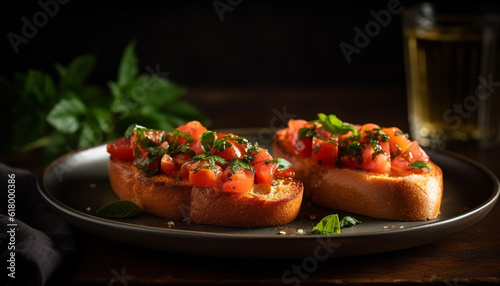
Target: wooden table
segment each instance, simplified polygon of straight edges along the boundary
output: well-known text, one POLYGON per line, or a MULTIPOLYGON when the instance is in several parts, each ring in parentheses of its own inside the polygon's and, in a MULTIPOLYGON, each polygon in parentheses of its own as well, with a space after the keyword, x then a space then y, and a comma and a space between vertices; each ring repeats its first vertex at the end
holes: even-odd
MULTIPOLYGON (((485 218, 473 226, 436 242, 413 248, 382 254, 343 258, 333 258, 320 262, 312 271, 296 270, 303 265, 303 260, 253 260, 218 258, 159 252, 115 243, 77 230, 80 246, 79 256, 59 270, 49 285, 229 285, 235 284, 246 285, 266 284, 315 285, 337 284, 346 285, 426 284, 439 285, 460 285, 484 283, 500 284, 500 229, 497 224, 500 213, 499 203, 485 218), (295 271, 294 280, 283 280, 283 274, 287 271, 295 271)), ((336 113, 342 120, 356 123, 375 122, 385 126, 394 125, 407 130, 405 91, 403 87, 370 87, 315 87, 199 88, 191 90, 189 99, 203 110, 212 120, 212 129, 259 127, 254 130, 273 130, 284 124, 283 117, 314 118, 317 112, 336 113)), ((491 169, 496 175, 500 177, 500 147, 489 150, 473 150, 461 153, 491 169)))

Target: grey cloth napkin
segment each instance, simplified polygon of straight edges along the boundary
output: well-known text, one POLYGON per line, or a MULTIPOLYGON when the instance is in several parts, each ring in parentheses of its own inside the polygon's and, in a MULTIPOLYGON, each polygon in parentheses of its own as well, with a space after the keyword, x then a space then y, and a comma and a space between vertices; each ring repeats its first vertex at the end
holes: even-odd
POLYGON ((46 205, 38 192, 35 178, 29 171, 10 167, 0 162, 0 180, 3 184, 2 193, 0 197, 0 247, 1 253, 0 264, 2 285, 45 285, 64 261, 76 253, 76 242, 72 228, 46 205), (9 176, 14 177, 14 182, 9 176))

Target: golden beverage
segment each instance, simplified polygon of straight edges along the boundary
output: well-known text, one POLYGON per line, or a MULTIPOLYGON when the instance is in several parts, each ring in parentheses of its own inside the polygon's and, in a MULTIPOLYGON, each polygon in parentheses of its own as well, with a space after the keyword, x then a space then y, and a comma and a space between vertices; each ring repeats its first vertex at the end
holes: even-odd
POLYGON ((433 148, 459 148, 488 146, 500 141, 500 46, 497 29, 500 22, 497 17, 491 17, 492 21, 484 22, 485 17, 475 15, 470 17, 447 15, 443 16, 433 15, 422 15, 410 10, 403 13, 403 27, 409 119, 411 134, 421 145, 433 148))

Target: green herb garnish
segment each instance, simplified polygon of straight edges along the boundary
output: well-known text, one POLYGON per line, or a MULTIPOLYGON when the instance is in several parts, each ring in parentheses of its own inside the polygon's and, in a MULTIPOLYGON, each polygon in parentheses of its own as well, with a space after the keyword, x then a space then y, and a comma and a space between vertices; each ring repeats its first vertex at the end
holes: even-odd
POLYGON ((277 163, 278 165, 277 171, 281 171, 286 170, 292 167, 292 164, 288 161, 286 159, 280 158, 276 158, 272 160, 266 160, 266 163, 277 163))
POLYGON ((332 214, 323 218, 313 229, 309 231, 309 234, 341 234, 341 228, 346 227, 350 227, 355 225, 361 223, 361 222, 349 216, 347 216, 339 220, 338 214, 332 214))
POLYGON ((6 124, 3 132, 10 135, 1 140, 0 156, 12 154, 26 153, 35 149, 43 150, 43 162, 47 163, 69 151, 91 146, 121 137, 129 125, 134 122, 140 122, 161 130, 171 130, 180 124, 193 120, 199 120, 206 126, 209 120, 197 109, 182 98, 188 93, 186 89, 167 78, 168 74, 159 70, 159 66, 139 69, 139 64, 135 51, 135 41, 131 40, 124 49, 115 80, 108 81, 107 86, 98 86, 88 82, 97 64, 98 56, 90 54, 79 55, 66 65, 57 63, 53 66, 56 72, 31 69, 24 73, 15 73, 11 80, 0 76, 0 101, 10 103, 0 106, 0 115, 6 124), (29 130, 29 132, 19 132, 19 130, 29 130))
POLYGON ((353 125, 349 124, 344 124, 337 116, 332 114, 330 115, 326 115, 322 113, 319 113, 318 116, 319 121, 322 125, 324 129, 334 134, 335 135, 340 135, 347 134, 350 130, 355 136, 357 133, 357 131, 353 125))
POLYGON ((109 218, 131 218, 136 217, 142 215, 142 210, 139 206, 134 203, 130 201, 124 200, 120 200, 108 204, 102 207, 96 211, 97 215, 109 218))
POLYGON ((412 163, 407 166, 413 167, 409 170, 417 169, 422 172, 424 168, 428 170, 428 171, 432 171, 432 170, 428 165, 426 162, 420 161, 416 161, 412 163))
POLYGON ((254 175, 255 173, 255 169, 247 162, 243 159, 239 159, 235 158, 236 159, 230 159, 229 162, 229 167, 232 173, 235 173, 242 170, 250 170, 254 175))

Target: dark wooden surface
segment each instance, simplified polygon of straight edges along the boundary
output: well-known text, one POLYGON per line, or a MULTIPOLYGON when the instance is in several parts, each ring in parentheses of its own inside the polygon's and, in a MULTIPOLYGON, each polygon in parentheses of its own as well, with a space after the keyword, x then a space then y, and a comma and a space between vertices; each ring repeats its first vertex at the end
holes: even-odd
MULTIPOLYGON (((500 284, 500 229, 497 224, 500 213, 500 205, 498 204, 483 220, 471 227, 433 243, 409 249, 382 254, 343 258, 331 258, 320 263, 308 272, 303 269, 291 275, 296 280, 283 280, 283 273, 302 267, 304 260, 261 260, 227 259, 160 252, 119 244, 77 230, 80 248, 78 256, 61 268, 49 285, 196 285, 200 284, 215 285, 254 285, 258 284, 271 285, 287 284, 294 285, 321 285, 332 284, 351 285, 422 284, 443 285, 476 285, 480 283, 500 284)), ((313 87, 207 88, 191 90, 189 98, 212 119, 212 129, 238 128, 242 127, 268 131, 278 128, 282 123, 277 114, 287 114, 291 117, 312 119, 317 112, 334 113, 345 121, 356 123, 374 122, 384 126, 399 126, 407 130, 405 91, 402 87, 371 87, 313 87)), ((459 152, 485 165, 500 177, 500 148, 486 150, 472 150, 459 152)))

